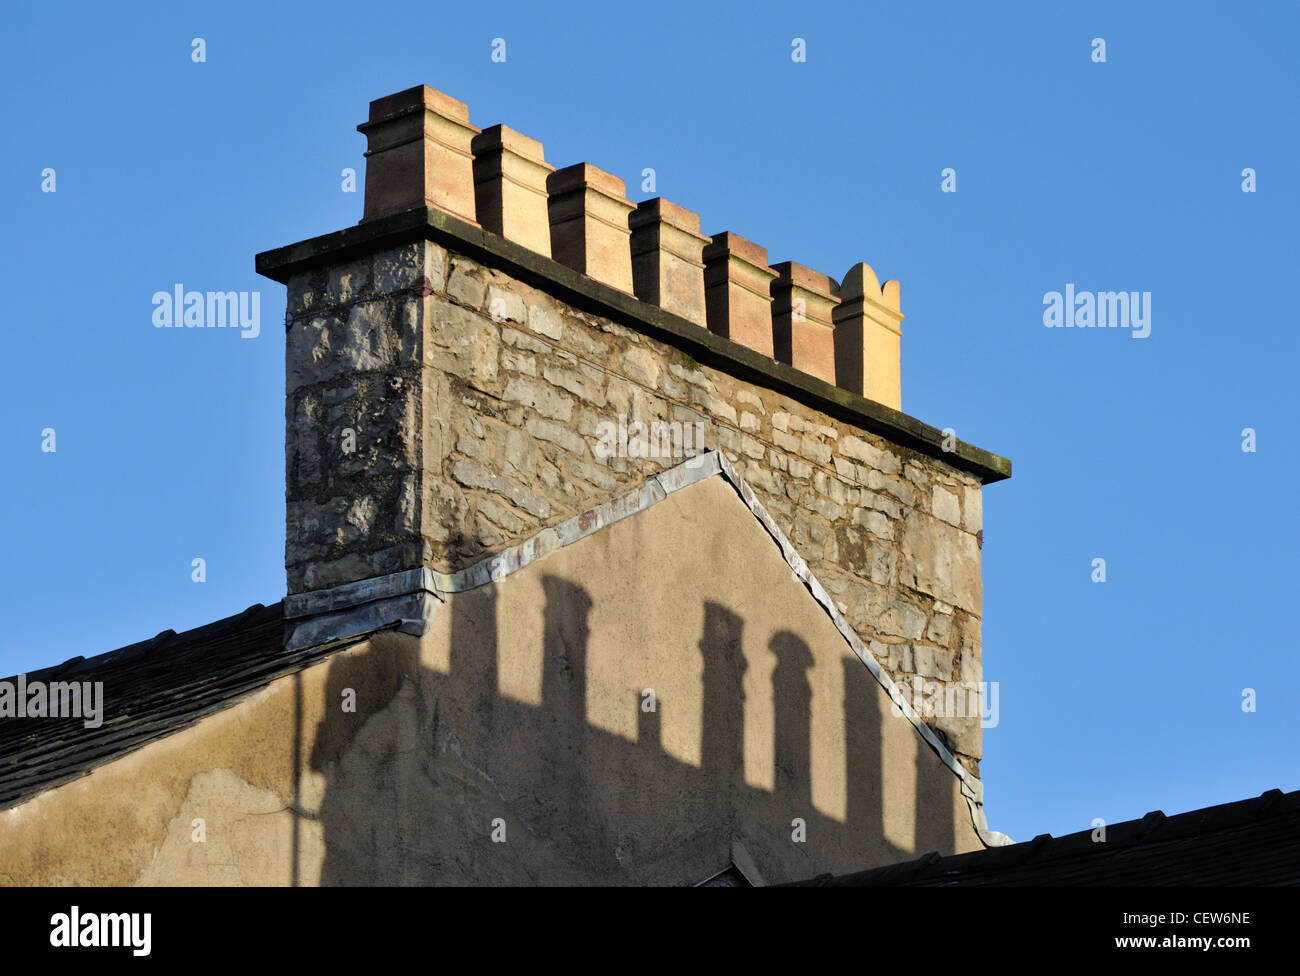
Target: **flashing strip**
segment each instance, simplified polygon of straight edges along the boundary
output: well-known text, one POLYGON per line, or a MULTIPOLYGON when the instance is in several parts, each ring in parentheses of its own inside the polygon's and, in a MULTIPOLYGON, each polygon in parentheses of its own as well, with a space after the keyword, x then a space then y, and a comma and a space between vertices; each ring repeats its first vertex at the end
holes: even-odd
POLYGON ((542 531, 519 544, 452 574, 422 568, 290 596, 283 601, 287 628, 286 649, 290 650, 392 628, 417 636, 423 635, 447 595, 466 591, 501 580, 545 556, 663 501, 668 495, 715 475, 724 477, 775 542, 795 578, 804 584, 858 657, 915 730, 957 778, 979 838, 988 848, 1014 843, 1007 835, 989 829, 983 808, 983 783, 969 772, 914 710, 909 700, 849 624, 828 593, 741 476, 719 450, 711 450, 646 479, 641 485, 577 516, 542 531))

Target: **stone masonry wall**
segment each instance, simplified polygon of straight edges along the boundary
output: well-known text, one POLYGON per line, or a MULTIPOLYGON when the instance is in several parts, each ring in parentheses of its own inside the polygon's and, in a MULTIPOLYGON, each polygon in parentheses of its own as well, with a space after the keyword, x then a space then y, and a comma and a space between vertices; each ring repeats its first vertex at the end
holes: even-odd
MULTIPOLYGON (((680 351, 604 318, 583 313, 498 271, 429 243, 415 243, 345 264, 295 275, 289 282, 287 322, 287 568, 290 594, 422 566, 453 572, 611 498, 683 458, 600 457, 598 425, 619 421, 707 423, 705 449, 720 448, 750 484, 873 653, 896 680, 980 681, 981 489, 979 478, 717 370, 700 366, 680 351)), ((967 768, 977 775, 981 743, 980 716, 929 719, 967 768)))

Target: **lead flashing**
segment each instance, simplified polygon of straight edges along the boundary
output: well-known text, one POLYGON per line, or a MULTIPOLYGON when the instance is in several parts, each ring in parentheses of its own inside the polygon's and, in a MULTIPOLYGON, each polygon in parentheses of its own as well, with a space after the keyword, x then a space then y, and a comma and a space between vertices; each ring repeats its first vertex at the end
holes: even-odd
POLYGON ((725 479, 772 538, 796 580, 804 584, 853 651, 913 728, 958 780, 976 832, 986 846, 1003 846, 1013 843, 1007 835, 989 829, 983 810, 983 783, 968 771, 914 710, 909 699, 857 635, 826 590, 745 481, 721 452, 713 449, 651 477, 637 487, 451 575, 422 568, 290 596, 283 606, 287 624, 286 650, 296 650, 318 641, 360 637, 367 633, 394 627, 417 637, 425 633, 438 607, 449 596, 502 580, 553 551, 572 544, 666 499, 668 495, 718 474, 725 479))

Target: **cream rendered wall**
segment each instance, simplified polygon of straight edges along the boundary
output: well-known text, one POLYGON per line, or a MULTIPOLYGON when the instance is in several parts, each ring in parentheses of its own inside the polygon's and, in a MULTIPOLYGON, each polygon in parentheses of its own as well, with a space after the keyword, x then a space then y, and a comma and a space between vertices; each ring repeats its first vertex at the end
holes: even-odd
POLYGON ((535 562, 500 582, 451 597, 423 638, 385 632, 283 679, 223 712, 0 814, 0 884, 677 884, 697 882, 726 867, 738 843, 767 884, 859 870, 937 850, 948 854, 981 847, 956 780, 905 719, 891 715, 889 700, 779 555, 776 546, 726 482, 716 476, 673 494, 651 508, 535 562))

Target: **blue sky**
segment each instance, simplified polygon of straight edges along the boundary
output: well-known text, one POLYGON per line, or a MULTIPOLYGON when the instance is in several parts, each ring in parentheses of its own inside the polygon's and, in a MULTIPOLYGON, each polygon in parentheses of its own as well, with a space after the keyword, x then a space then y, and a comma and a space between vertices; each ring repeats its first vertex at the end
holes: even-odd
POLYGON ((25 5, 8 12, 0 79, 9 103, 0 173, 5 210, 7 376, 0 390, 5 626, 0 671, 10 675, 215 619, 283 596, 283 288, 254 274, 254 253, 357 223, 362 195, 340 192, 341 169, 362 166, 368 100, 424 82, 468 103, 475 125, 506 124, 543 141, 552 164, 588 161, 622 177, 637 200, 642 168, 655 168, 659 194, 700 213, 705 233, 733 230, 767 247, 771 261, 795 260, 838 277, 859 260, 903 284, 903 409, 1015 462, 1015 477, 984 492, 984 677, 1000 682, 1000 725, 986 731, 983 770, 990 824, 1018 839, 1249 797, 1270 788, 1300 789, 1296 747, 1300 664, 1292 625, 1297 544, 1295 419, 1297 187, 1300 7, 1290 4, 595 4, 229 4, 25 5), (151 295, 179 283, 197 289, 262 291, 262 335, 152 328, 151 295), (1043 328, 1043 296, 1070 283, 1078 290, 1151 292, 1151 332, 1043 328), (207 583, 191 582, 192 558, 206 559, 207 583), (941 193, 941 170, 955 169, 957 192, 941 193), (1242 712, 1242 689, 1256 689, 1257 712, 1242 712), (1106 583, 1091 582, 1093 559, 1106 559, 1106 583), (1257 451, 1241 451, 1244 427, 1256 429, 1257 451), (43 429, 56 430, 56 453, 41 452, 43 429), (194 37, 206 41, 206 63, 190 60, 194 37), (791 60, 793 38, 806 40, 807 62, 791 60), (1245 167, 1256 170, 1257 192, 1241 192, 1245 167), (490 59, 494 37, 506 41, 505 63, 490 59), (1095 37, 1106 40, 1106 63, 1091 60, 1095 37), (55 193, 41 192, 44 169, 55 169, 55 193))

